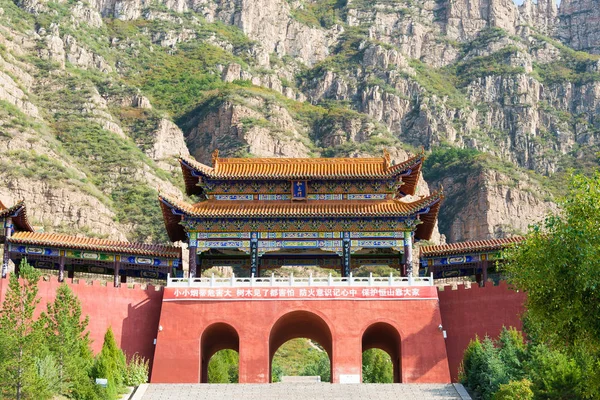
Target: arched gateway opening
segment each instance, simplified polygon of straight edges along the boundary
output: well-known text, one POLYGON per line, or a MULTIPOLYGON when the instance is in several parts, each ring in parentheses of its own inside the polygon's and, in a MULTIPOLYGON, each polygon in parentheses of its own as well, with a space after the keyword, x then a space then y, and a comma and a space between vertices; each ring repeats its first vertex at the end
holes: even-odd
POLYGON ((382 322, 371 324, 364 332, 362 338, 362 348, 363 354, 366 350, 373 349, 379 349, 385 351, 390 357, 393 367, 393 383, 401 383, 401 341, 400 336, 396 328, 389 324, 382 322))
POLYGON ((208 366, 212 356, 220 350, 229 349, 239 352, 239 336, 236 330, 231 325, 224 323, 216 323, 207 327, 204 331, 201 337, 201 351, 200 368, 201 372, 200 383, 208 383, 208 366))
MULTIPOLYGON (((328 356, 329 360, 330 371, 333 371, 332 349, 333 349, 331 330, 328 325, 322 318, 315 314, 307 311, 293 311, 279 318, 272 328, 269 337, 269 371, 270 375, 269 380, 271 383, 272 379, 273 358, 278 349, 285 343, 293 339, 302 338, 309 339, 317 343, 324 349, 328 356)), ((334 374, 330 374, 332 380, 334 374)))

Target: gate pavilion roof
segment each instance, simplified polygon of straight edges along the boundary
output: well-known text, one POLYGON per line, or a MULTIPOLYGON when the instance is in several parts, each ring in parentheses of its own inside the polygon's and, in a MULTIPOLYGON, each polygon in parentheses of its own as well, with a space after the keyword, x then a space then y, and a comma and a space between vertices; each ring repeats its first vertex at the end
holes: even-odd
POLYGON ((421 168, 425 155, 423 150, 416 155, 396 165, 391 164, 389 153, 385 152, 383 157, 375 158, 219 158, 217 149, 213 155, 213 168, 197 161, 190 157, 181 156, 179 160, 182 168, 187 194, 198 194, 199 175, 204 176, 209 179, 230 180, 295 180, 310 179, 321 180, 346 179, 350 180, 387 179, 402 175, 403 184, 402 193, 414 195, 421 168))

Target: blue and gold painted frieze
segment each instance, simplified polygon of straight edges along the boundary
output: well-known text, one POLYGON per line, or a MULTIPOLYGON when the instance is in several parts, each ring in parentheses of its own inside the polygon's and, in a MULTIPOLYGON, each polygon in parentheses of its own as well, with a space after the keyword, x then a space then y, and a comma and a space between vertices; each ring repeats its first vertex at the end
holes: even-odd
POLYGON ((210 197, 218 201, 251 201, 255 200, 264 201, 286 201, 294 199, 304 199, 312 201, 351 200, 386 200, 391 195, 388 193, 364 193, 366 194, 325 193, 321 194, 309 193, 303 197, 293 196, 289 194, 234 194, 212 195, 210 197))
POLYGON ((287 249, 296 248, 300 249, 315 248, 330 248, 339 247, 343 244, 341 240, 261 240, 257 243, 259 248, 278 248, 287 249))
POLYGON ((358 232, 367 230, 374 231, 403 231, 411 228, 414 217, 386 218, 321 218, 313 217, 311 218, 215 218, 191 218, 183 221, 182 223, 188 232, 243 232, 260 231, 293 232, 317 232, 350 231, 358 232))
POLYGON ((398 247, 402 247, 404 243, 403 240, 351 240, 350 244, 352 248, 383 248, 398 247))
POLYGON ((376 232, 366 232, 350 232, 350 237, 353 239, 366 239, 364 238, 373 239, 404 239, 404 234, 400 231, 376 232))
POLYGON ((52 256, 59 257, 59 250, 55 248, 42 247, 38 246, 29 246, 9 244, 9 252, 12 252, 24 254, 40 255, 45 256, 52 256))
MULTIPOLYGON (((180 265, 180 260, 163 258, 113 254, 80 250, 63 250, 52 247, 28 246, 9 244, 9 252, 13 253, 17 253, 25 255, 30 255, 50 257, 59 257, 61 251, 64 252, 65 259, 86 260, 93 262, 113 262, 118 258, 123 262, 142 266, 169 267, 171 266, 176 267, 180 265)), ((42 265, 40 268, 44 268, 42 265)))
POLYGON ((452 255, 445 257, 439 257, 425 258, 421 259, 421 265, 424 267, 438 266, 457 265, 472 263, 488 260, 493 261, 500 260, 503 258, 501 252, 496 252, 492 253, 482 253, 470 254, 452 255))
MULTIPOLYGON (((391 179, 368 180, 347 180, 343 179, 333 180, 323 180, 293 181, 293 183, 301 182, 305 182, 304 190, 302 190, 303 197, 313 194, 354 194, 379 195, 383 194, 396 193, 403 182, 398 178, 389 178, 391 179)), ((230 180, 214 180, 204 177, 201 181, 200 185, 208 196, 225 195, 257 195, 261 194, 278 195, 286 195, 290 196, 297 193, 291 189, 289 180, 263 180, 234 181, 230 180)))
POLYGON ((342 237, 342 232, 258 232, 258 239, 334 239, 342 237))
POLYGON ((202 248, 246 248, 250 247, 250 240, 197 240, 197 247, 202 248))

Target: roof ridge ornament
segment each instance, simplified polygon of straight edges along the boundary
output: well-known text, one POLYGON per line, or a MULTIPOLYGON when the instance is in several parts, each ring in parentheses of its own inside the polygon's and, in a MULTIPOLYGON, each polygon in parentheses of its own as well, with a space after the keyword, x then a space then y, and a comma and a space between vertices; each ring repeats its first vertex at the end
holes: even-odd
POLYGON ((216 168, 219 158, 219 150, 217 149, 215 149, 212 154, 212 160, 213 168, 216 168))
POLYGON ((391 163, 391 158, 390 154, 388 150, 384 148, 383 150, 384 168, 386 170, 390 167, 391 163))

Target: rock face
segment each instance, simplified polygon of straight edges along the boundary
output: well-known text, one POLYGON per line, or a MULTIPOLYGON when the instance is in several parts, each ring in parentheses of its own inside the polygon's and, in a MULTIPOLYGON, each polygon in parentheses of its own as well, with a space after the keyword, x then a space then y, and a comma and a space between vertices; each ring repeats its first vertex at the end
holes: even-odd
MULTIPOLYGON (((58 216, 80 232, 161 242, 160 209, 151 200, 158 188, 180 194, 181 180, 175 158, 188 152, 207 164, 216 148, 225 156, 291 157, 380 155, 385 147, 398 162, 420 146, 436 155, 445 148, 474 150, 494 160, 458 174, 450 173, 427 182, 434 187, 444 184, 447 196, 439 229, 450 241, 498 237, 521 232, 553 207, 547 196, 540 193, 540 174, 550 179, 570 165, 586 171, 597 167, 596 151, 600 150, 600 58, 592 54, 600 53, 597 3, 589 0, 563 0, 559 7, 554 0, 526 0, 519 7, 511 0, 358 0, 333 2, 320 0, 93 0, 87 3, 50 0, 20 0, 0 12, 0 193, 11 198, 25 197, 36 221, 49 229, 62 230, 58 216)), ((419 183, 419 195, 429 194, 428 184, 419 183)))
POLYGON ((479 171, 481 173, 447 177, 436 183, 443 185, 446 197, 443 214, 439 217, 442 231, 446 233, 448 242, 499 238, 522 234, 526 233, 529 225, 541 221, 547 213, 556 211, 556 207, 551 201, 540 199, 539 193, 533 191, 540 190, 523 176, 520 181, 495 171, 479 171))
POLYGON ((600 26, 596 23, 600 17, 600 12, 597 2, 589 0, 565 0, 561 2, 558 16, 559 20, 558 27, 558 37, 568 45, 578 50, 586 51, 597 54, 600 53, 600 26))
POLYGON ((189 155, 189 152, 185 142, 183 133, 179 127, 169 120, 165 119, 161 119, 156 130, 153 132, 154 138, 153 146, 145 153, 152 159, 157 162, 160 167, 166 170, 173 170, 178 168, 173 165, 174 158, 181 155, 185 156, 189 155))
POLYGON ((298 126, 294 121, 285 108, 278 105, 266 103, 261 97, 244 99, 244 104, 236 104, 226 101, 204 116, 189 133, 186 139, 192 155, 200 161, 210 163, 212 153, 216 148, 225 156, 231 156, 241 149, 245 152, 260 157, 307 157, 311 151, 302 142, 305 137, 298 130, 298 126))
POLYGON ((70 234, 75 234, 84 232, 102 237, 109 237, 115 240, 126 240, 128 232, 125 227, 114 225, 115 214, 98 199, 84 192, 75 190, 70 187, 57 187, 49 183, 40 182, 34 179, 13 179, 3 179, 3 184, 0 188, 0 197, 4 204, 13 204, 22 199, 26 199, 28 219, 38 226, 53 227, 54 230, 70 234))

